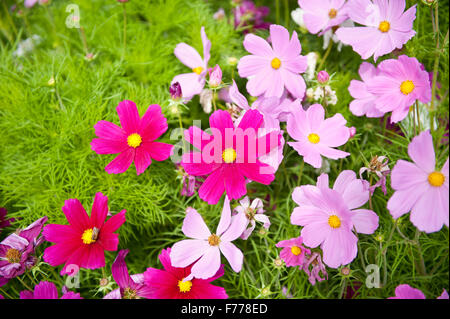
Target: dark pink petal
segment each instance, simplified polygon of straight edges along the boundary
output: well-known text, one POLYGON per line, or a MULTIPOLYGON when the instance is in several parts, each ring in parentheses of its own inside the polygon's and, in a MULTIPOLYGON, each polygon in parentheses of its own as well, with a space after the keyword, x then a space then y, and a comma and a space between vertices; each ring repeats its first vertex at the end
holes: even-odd
POLYGON ((122 210, 122 211, 108 219, 105 223, 101 229, 101 233, 99 234, 106 233, 112 233, 119 229, 120 226, 125 222, 126 218, 125 219, 126 210, 122 210))
POLYGON ((196 280, 195 283, 195 289, 193 285, 193 289, 192 293, 195 297, 193 298, 198 299, 228 299, 228 296, 224 288, 216 286, 213 285, 208 283, 209 279, 207 280, 196 280))
POLYGON ((224 141, 226 134, 227 131, 234 131, 234 126, 230 113, 226 111, 221 110, 217 110, 210 116, 209 120, 211 129, 213 129, 213 134, 215 138, 218 133, 220 133, 223 141, 224 141), (214 132, 214 129, 216 129, 216 132, 214 132))
POLYGON ((235 199, 239 199, 246 194, 247 190, 246 189, 246 182, 244 177, 236 165, 230 164, 232 165, 224 165, 223 172, 223 176, 225 185, 225 189, 228 197, 230 200, 235 199))
POLYGON ((118 234, 114 233, 100 233, 99 240, 98 238, 98 243, 102 246, 104 250, 111 251, 116 251, 118 247, 119 241, 118 234))
POLYGON ((168 127, 167 120, 162 113, 161 107, 157 103, 149 106, 146 112, 140 121, 140 126, 138 131, 144 141, 152 141, 158 138, 167 131, 168 127))
POLYGON ((195 126, 191 126, 188 130, 184 131, 185 139, 190 143, 196 148, 201 151, 211 140, 212 136, 206 133, 199 128, 195 126))
POLYGON ((173 149, 173 145, 159 142, 152 142, 150 143, 144 143, 143 145, 147 152, 150 154, 151 158, 157 161, 163 161, 167 159, 171 156, 173 149))
POLYGON ((204 163, 202 153, 195 152, 193 153, 187 153, 183 154, 181 164, 184 169, 189 175, 196 176, 200 176, 207 175, 216 170, 220 167, 220 164, 214 163, 215 162, 209 163, 204 163))
POLYGON ((141 174, 151 165, 152 161, 150 153, 149 153, 147 148, 151 147, 150 146, 143 144, 142 145, 137 148, 136 147, 134 162, 136 169, 137 176, 141 174))
POLYGON ((224 178, 223 174, 224 174, 221 168, 219 168, 211 173, 203 183, 201 187, 199 188, 198 192, 200 198, 212 205, 217 204, 220 198, 225 190, 224 178))
POLYGON ((44 227, 43 231, 43 235, 46 241, 57 243, 67 242, 70 241, 74 241, 78 242, 81 237, 80 232, 76 230, 69 225, 49 224, 44 227))
POLYGON ((263 117, 261 113, 259 111, 255 110, 250 110, 246 111, 243 117, 238 126, 238 128, 239 128, 245 131, 245 130, 250 129, 249 128, 254 130, 255 136, 257 136, 258 130, 261 126, 263 123, 263 117))
POLYGON ((91 149, 98 154, 115 154, 120 153, 124 151, 129 147, 127 143, 125 138, 122 140, 112 140, 101 138, 94 138, 91 142, 91 149))
POLYGON ((265 185, 269 185, 275 178, 274 174, 274 170, 270 165, 264 164, 257 160, 257 163, 251 163, 239 164, 239 169, 247 178, 251 180, 265 185))
POLYGON ((120 250, 116 258, 111 267, 112 275, 114 279, 121 289, 123 289, 127 288, 131 286, 131 278, 129 274, 127 266, 125 262, 125 258, 129 251, 127 250, 120 250))
POLYGON ((101 138, 109 140, 126 140, 127 136, 126 132, 120 127, 113 123, 107 121, 101 120, 94 125, 95 133, 99 138, 101 138))
POLYGON ((135 149, 130 147, 126 151, 121 153, 111 162, 105 167, 105 171, 109 173, 110 174, 117 174, 125 172, 129 167, 133 161, 135 156, 135 149))
POLYGON ((137 133, 140 127, 140 118, 136 104, 132 101, 129 100, 125 100, 120 102, 116 109, 118 114, 121 125, 127 135, 134 134, 132 133, 137 133))
POLYGON ((34 297, 33 292, 26 290, 25 291, 21 291, 20 294, 20 299, 34 299, 34 297))
POLYGON ((41 282, 35 286, 34 291, 34 298, 32 299, 58 299, 58 292, 55 284, 50 282, 44 281, 41 282))
POLYGON ((54 267, 62 264, 66 262, 75 250, 79 248, 82 243, 80 235, 79 242, 69 242, 59 243, 45 249, 43 257, 44 261, 54 267))
POLYGON ((30 242, 34 242, 41 232, 42 228, 44 224, 48 219, 45 215, 44 217, 40 218, 21 231, 20 230, 19 236, 20 236, 26 239, 30 242))
POLYGON ((66 217, 70 225, 74 227, 78 232, 83 233, 87 229, 91 228, 91 223, 89 218, 86 212, 81 203, 78 199, 69 199, 65 201, 62 210, 66 217))
POLYGON ((98 192, 95 196, 92 209, 91 218, 91 222, 93 226, 99 229, 103 226, 105 220, 108 213, 108 198, 100 192, 98 192))

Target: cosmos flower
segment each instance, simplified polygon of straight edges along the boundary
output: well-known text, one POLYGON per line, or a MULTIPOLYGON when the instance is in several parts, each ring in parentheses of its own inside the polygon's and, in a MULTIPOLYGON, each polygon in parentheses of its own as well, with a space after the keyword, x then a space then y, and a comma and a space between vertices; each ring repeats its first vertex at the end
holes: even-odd
POLYGON ((5 208, 1 207, 0 208, 0 234, 2 230, 3 229, 10 226, 12 221, 13 223, 15 220, 15 218, 7 218, 7 211, 5 208))
POLYGON ((377 96, 372 93, 368 90, 368 85, 372 80, 376 76, 380 73, 375 66, 367 62, 363 62, 360 66, 358 71, 362 81, 356 80, 351 80, 348 90, 350 94, 354 99, 349 106, 351 112, 356 116, 366 116, 371 118, 375 118, 382 117, 385 113, 377 109, 375 102, 377 100, 377 96))
POLYGON ((20 299, 83 299, 80 294, 69 291, 66 290, 64 286, 63 290, 63 294, 61 298, 59 298, 58 293, 57 287, 54 283, 45 281, 41 281, 39 284, 34 287, 34 292, 26 290, 20 292, 20 299))
POLYGON ((357 238, 352 230, 365 234, 372 234, 378 227, 378 217, 376 213, 370 210, 357 208, 365 204, 369 198, 368 182, 356 178, 356 174, 352 171, 347 170, 341 172, 334 183, 333 189, 329 188, 328 174, 319 175, 317 186, 308 185, 295 188, 291 198, 300 206, 295 208, 291 216, 291 224, 303 226, 301 233, 305 245, 314 248, 320 245, 323 251, 323 261, 328 266, 334 268, 350 263, 357 255, 357 238))
POLYGON ((322 156, 334 159, 343 158, 350 155, 349 153, 333 149, 346 143, 350 137, 349 129, 345 126, 346 121, 341 114, 337 114, 330 118, 324 120, 325 112, 321 104, 314 104, 309 107, 305 112, 303 108, 299 108, 288 117, 287 126, 287 133, 297 142, 288 142, 288 144, 296 150, 300 155, 304 157, 304 161, 316 168, 322 167, 322 156))
POLYGON ((248 110, 236 128, 230 115, 227 111, 217 110, 209 118, 212 134, 211 136, 195 126, 190 127, 185 133, 186 140, 190 142, 194 147, 200 150, 183 154, 181 165, 189 175, 196 176, 209 175, 198 191, 200 198, 211 204, 216 204, 225 191, 229 199, 239 199, 247 193, 245 177, 256 182, 268 185, 274 180, 274 169, 270 166, 261 162, 258 157, 268 154, 273 149, 278 147, 281 142, 281 135, 279 131, 272 131, 258 138, 259 130, 263 123, 263 117, 257 110, 248 110))
POLYGON ((305 255, 305 260, 302 268, 308 276, 309 278, 308 279, 313 286, 317 283, 315 282, 320 282, 326 279, 328 279, 328 274, 327 274, 325 266, 323 265, 321 256, 318 252, 314 252, 310 255, 305 255), (322 274, 322 278, 320 274, 322 274))
POLYGON ((341 23, 348 19, 348 16, 345 9, 345 0, 317 0, 313 1, 309 0, 298 0, 299 6, 304 10, 303 19, 306 27, 310 33, 315 34, 321 31, 324 32, 341 23))
POLYGON ((425 296, 421 290, 414 288, 407 284, 403 284, 398 286, 397 286, 395 290, 395 297, 390 297, 387 299, 426 299, 425 296))
POLYGON ((192 264, 191 273, 185 280, 191 280, 192 278, 205 279, 213 277, 220 269, 221 252, 229 262, 232 268, 236 272, 240 272, 243 262, 243 253, 232 242, 242 234, 246 227, 247 223, 247 219, 243 213, 238 214, 232 217, 229 200, 225 198, 224 206, 222 212, 218 227, 215 233, 211 234, 202 217, 197 211, 193 209, 188 211, 183 222, 182 230, 185 235, 191 239, 182 240, 174 244, 170 253, 170 259, 173 267, 186 267, 192 264))
POLYGON ((270 221, 268 216, 264 214, 263 203, 261 199, 257 198, 253 200, 251 204, 249 199, 247 195, 239 202, 241 206, 237 206, 234 210, 235 214, 243 213, 247 217, 247 227, 240 237, 242 239, 246 240, 250 236, 254 229, 256 225, 256 221, 263 223, 263 227, 267 230, 270 226, 270 221))
POLYGON ((242 29, 244 34, 245 34, 255 29, 268 29, 271 23, 264 22, 264 18, 269 14, 270 10, 268 7, 264 6, 257 7, 253 1, 247 0, 243 0, 237 7, 233 8, 234 20, 234 24, 236 29, 242 29))
POLYGON ((36 260, 33 255, 37 246, 39 246, 42 242, 42 237, 39 237, 43 226, 48 219, 46 216, 37 220, 24 229, 10 235, 5 238, 0 244, 0 286, 6 283, 9 279, 14 278, 23 274, 27 268, 34 266, 36 260))
POLYGON ((449 295, 447 291, 444 289, 443 290, 442 294, 438 297, 436 298, 439 299, 449 299, 449 295))
POLYGON ((299 237, 281 241, 274 245, 279 248, 281 247, 283 248, 280 253, 280 257, 285 263, 287 267, 300 266, 302 269, 306 253, 309 254, 312 252, 309 249, 303 246, 303 240, 301 236, 299 237))
POLYGON ((175 56, 186 66, 190 68, 193 71, 190 73, 186 73, 175 76, 171 83, 179 82, 181 86, 183 97, 184 99, 189 100, 194 96, 200 94, 205 85, 208 68, 208 64, 210 57, 211 41, 206 37, 205 29, 202 25, 201 30, 201 37, 203 45, 203 59, 194 48, 184 43, 179 43, 176 47, 174 51, 175 56))
POLYGON ((112 265, 111 269, 114 280, 118 284, 119 288, 113 291, 104 297, 104 299, 138 299, 143 298, 152 299, 153 289, 147 286, 144 282, 144 278, 143 274, 141 274, 130 276, 128 270, 125 259, 129 251, 127 250, 120 250, 115 260, 112 265))
POLYGON ((121 153, 104 168, 110 174, 117 174, 125 172, 134 161, 137 175, 143 173, 152 162, 152 160, 161 161, 165 160, 170 156, 173 149, 173 145, 154 141, 168 129, 167 121, 162 112, 160 106, 156 104, 150 105, 142 118, 140 118, 136 104, 128 100, 123 100, 116 108, 122 128, 113 123, 105 121, 100 121, 94 126, 96 135, 100 138, 94 138, 91 143, 92 150, 99 154, 114 154, 121 153))
POLYGON ((301 56, 301 45, 295 30, 290 40, 289 31, 283 27, 278 25, 270 25, 270 35, 272 47, 262 38, 252 34, 246 35, 243 45, 245 49, 252 54, 245 56, 240 59, 238 66, 239 75, 249 79, 247 83, 247 91, 253 96, 278 97, 282 97, 285 88, 296 98, 302 99, 305 93, 306 87, 305 81, 299 73, 304 73, 307 68, 307 61, 305 56, 301 56))
POLYGON ((222 264, 217 272, 213 277, 206 279, 200 279, 194 278, 190 280, 183 280, 191 274, 191 266, 180 268, 173 267, 170 258, 171 248, 161 250, 159 259, 164 269, 147 268, 144 274, 145 280, 145 284, 153 290, 152 299, 227 299, 228 297, 224 288, 212 285, 211 282, 223 276, 224 272, 224 265, 222 264))
POLYGON ((361 55, 362 59, 367 59, 374 55, 375 62, 379 57, 391 52, 395 49, 399 49, 417 33, 413 29, 413 21, 415 20, 416 4, 405 12, 405 0, 349 0, 346 6, 346 11, 350 19, 363 26, 351 27, 341 27, 336 32, 337 37, 345 44, 351 45, 354 51, 361 55))
POLYGON ((45 249, 43 259, 53 267, 66 263, 60 274, 62 275, 67 274, 74 275, 79 271, 71 266, 75 265, 79 268, 95 269, 105 267, 105 261, 104 250, 113 251, 117 250, 119 241, 118 234, 113 233, 125 222, 125 215, 126 211, 124 210, 110 218, 105 222, 108 212, 108 198, 101 193, 96 193, 90 218, 78 199, 70 199, 66 200, 62 209, 70 225, 48 224, 43 231, 43 235, 47 241, 57 243, 45 249))
POLYGON ((372 195, 377 187, 381 186, 382 191, 386 195, 387 192, 386 187, 386 176, 389 175, 390 171, 388 164, 389 160, 386 156, 374 156, 369 163, 368 167, 362 167, 359 172, 360 179, 363 179, 362 174, 367 171, 368 173, 372 173, 377 174, 378 180, 375 184, 370 186, 370 191, 372 195))
POLYGON ((448 156, 444 165, 440 171, 436 167, 436 160, 432 137, 429 130, 423 132, 412 140, 408 147, 408 153, 413 163, 402 160, 398 160, 391 173, 391 186, 395 192, 387 203, 387 207, 390 212, 392 217, 396 219, 405 214, 411 211, 410 218, 411 222, 421 231, 429 233, 439 231, 443 225, 449 226, 449 161, 448 156))
POLYGON ((378 66, 378 74, 368 81, 367 87, 370 92, 377 97, 375 101, 375 105, 378 110, 385 113, 392 111, 391 121, 395 123, 402 120, 407 116, 410 107, 417 100, 425 104, 431 102, 431 87, 428 73, 424 70, 422 70, 421 65, 416 58, 411 58, 405 55, 401 55, 397 59, 390 59, 382 61, 378 66))

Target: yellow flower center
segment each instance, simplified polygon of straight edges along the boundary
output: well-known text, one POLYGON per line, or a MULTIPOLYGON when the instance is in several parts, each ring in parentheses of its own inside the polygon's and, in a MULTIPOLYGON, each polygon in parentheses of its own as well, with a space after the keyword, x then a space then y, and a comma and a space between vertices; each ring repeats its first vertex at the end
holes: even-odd
POLYGON ((279 69, 281 66, 281 60, 279 58, 275 58, 271 61, 271 65, 273 69, 279 69))
POLYGON ((225 163, 231 163, 235 161, 237 154, 236 156, 236 151, 232 148, 228 148, 224 150, 222 154, 222 157, 225 163))
POLYGON ((137 291, 132 289, 128 287, 129 288, 125 288, 123 294, 123 299, 139 299, 141 298, 137 295, 137 291))
POLYGON ((300 255, 302 251, 300 247, 296 246, 292 246, 291 249, 291 253, 296 256, 300 255))
POLYGON ((82 235, 81 240, 82 238, 83 243, 88 245, 94 243, 96 240, 95 236, 92 235, 95 235, 93 229, 87 229, 87 231, 86 229, 82 235))
POLYGON ((440 172, 434 172, 430 174, 429 173, 428 180, 429 184, 435 187, 439 187, 443 185, 445 180, 445 176, 440 172))
POLYGON ((339 228, 341 226, 341 222, 338 216, 334 215, 331 215, 328 220, 329 225, 333 228, 339 228))
POLYGON ((312 133, 308 135, 308 139, 311 143, 316 144, 320 142, 320 138, 317 134, 313 133, 312 133))
POLYGON ((211 246, 215 246, 219 245, 221 240, 220 241, 220 237, 214 234, 213 234, 209 236, 208 241, 211 246))
POLYGON ((337 11, 337 10, 333 8, 329 11, 328 15, 330 19, 332 19, 336 17, 338 12, 337 11))
POLYGON ((200 75, 202 72, 203 71, 203 67, 199 67, 201 66, 194 68, 193 67, 192 71, 197 74, 200 75))
POLYGON ((185 293, 190 291, 192 287, 192 282, 190 281, 185 281, 180 280, 178 283, 179 291, 185 293))
POLYGON ((413 82, 409 80, 402 82, 401 87, 400 85, 400 90, 404 95, 408 95, 409 94, 414 90, 415 86, 413 82))
POLYGON ((379 30, 384 33, 388 32, 390 29, 390 23, 387 21, 382 21, 379 26, 379 30))
POLYGON ((129 135, 127 139, 127 142, 130 147, 136 148, 140 146, 142 142, 142 139, 140 135, 136 133, 132 133, 134 134, 129 135))
POLYGON ((12 264, 15 263, 20 263, 21 257, 22 255, 20 251, 16 249, 12 248, 8 249, 5 256, 8 262, 12 264))

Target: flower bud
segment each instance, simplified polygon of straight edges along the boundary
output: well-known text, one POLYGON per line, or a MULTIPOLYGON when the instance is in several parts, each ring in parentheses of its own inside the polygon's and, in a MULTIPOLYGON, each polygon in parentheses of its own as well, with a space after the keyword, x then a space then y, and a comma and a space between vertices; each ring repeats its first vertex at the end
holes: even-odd
POLYGON ((318 72, 317 77, 317 81, 321 84, 326 84, 329 80, 329 75, 326 71, 322 70, 323 71, 318 72))
POLYGON ((222 81, 222 71, 218 64, 212 69, 209 70, 209 74, 210 78, 209 81, 209 85, 211 88, 215 88, 219 87, 222 81))
POLYGON ((353 138, 355 136, 356 132, 356 128, 352 126, 352 127, 349 128, 350 136, 350 138, 353 138))
POLYGON ((179 101, 182 97, 182 91, 181 86, 179 82, 172 83, 169 89, 172 101, 179 101))

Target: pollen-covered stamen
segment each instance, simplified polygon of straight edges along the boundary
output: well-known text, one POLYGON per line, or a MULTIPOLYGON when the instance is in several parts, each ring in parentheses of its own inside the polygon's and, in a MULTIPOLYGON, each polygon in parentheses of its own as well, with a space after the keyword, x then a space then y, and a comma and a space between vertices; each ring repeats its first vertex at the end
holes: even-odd
POLYGON ((256 213, 255 209, 254 209, 250 207, 249 207, 245 210, 245 214, 248 220, 253 220, 256 213))
POLYGON ((271 67, 274 69, 279 69, 281 66, 281 60, 278 58, 274 58, 271 62, 271 67))
POLYGON ((192 282, 190 281, 186 281, 180 280, 179 282, 178 280, 178 284, 179 290, 180 292, 185 293, 190 291, 192 287, 192 282))
POLYGON ((445 181, 445 176, 440 172, 434 172, 428 175, 428 181, 430 185, 435 187, 439 187, 443 185, 445 181))
POLYGON ((14 263, 20 263, 22 255, 20 251, 16 249, 12 248, 8 249, 5 255, 5 257, 9 263, 13 264, 14 263))
POLYGON ((311 143, 316 144, 320 142, 320 138, 317 134, 313 133, 312 133, 308 135, 308 139, 311 143))
POLYGON ((388 32, 390 29, 390 23, 387 21, 382 21, 379 25, 379 30, 384 33, 388 32))
POLYGON ((413 82, 409 80, 405 80, 407 81, 403 81, 400 87, 400 91, 405 95, 407 95, 411 93, 414 90, 415 86, 413 82))
POLYGON ((203 67, 199 67, 201 66, 194 68, 191 70, 195 73, 199 75, 203 72, 203 67))
POLYGON ((211 234, 213 235, 210 235, 208 239, 208 244, 209 242, 210 246, 218 246, 220 243, 221 242, 220 237, 215 234, 211 234))
POLYGON ((136 133, 132 133, 134 134, 129 135, 127 139, 127 142, 130 147, 136 148, 140 146, 142 142, 142 139, 140 135, 136 133))
POLYGON ((137 291, 129 287, 128 287, 124 289, 123 295, 123 299, 139 299, 141 298, 137 295, 137 291))
POLYGON ((300 247, 294 245, 294 246, 291 247, 291 253, 296 256, 300 255, 302 251, 300 247))
POLYGON ((222 158, 225 163, 233 163, 236 159, 237 155, 235 150, 232 148, 228 148, 224 150, 222 154, 222 158))
POLYGON ((336 17, 338 12, 337 11, 337 10, 333 8, 331 9, 330 10, 328 14, 329 18, 332 19, 336 17))
POLYGON ((328 224, 333 228, 335 228, 335 229, 340 227, 341 226, 341 222, 338 216, 336 215, 331 215, 328 220, 328 224))
POLYGON ((81 238, 83 242, 83 243, 88 245, 93 243, 96 241, 96 237, 94 235, 94 229, 88 229, 84 231, 81 238))

